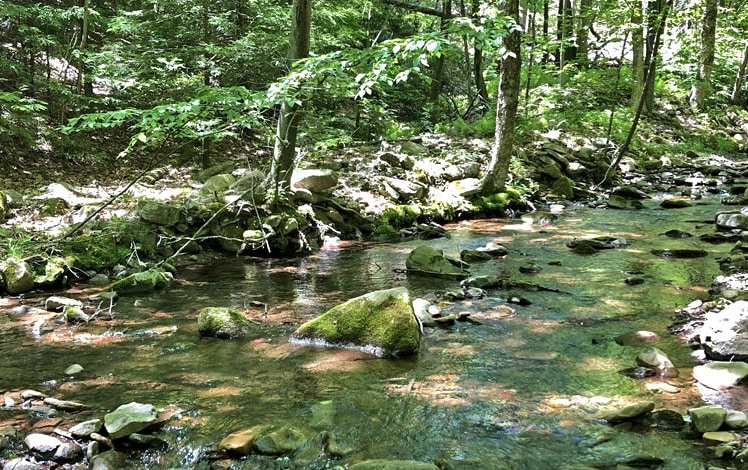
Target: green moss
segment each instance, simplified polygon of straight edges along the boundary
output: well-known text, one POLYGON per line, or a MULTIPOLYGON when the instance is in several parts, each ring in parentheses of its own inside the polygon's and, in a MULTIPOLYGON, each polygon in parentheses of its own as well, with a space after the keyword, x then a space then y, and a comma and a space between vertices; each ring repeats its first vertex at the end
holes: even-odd
POLYGON ((384 223, 396 228, 406 227, 412 225, 422 215, 422 211, 420 207, 416 205, 397 205, 399 206, 389 207, 384 210, 382 214, 382 219, 384 223))
POLYGON ((383 291, 377 291, 348 301, 329 310, 321 316, 301 326, 294 334, 294 338, 307 339, 320 339, 330 344, 345 346, 349 345, 370 346, 381 349, 382 353, 389 356, 409 355, 417 353, 420 342, 420 331, 410 304, 410 297, 406 288, 396 288, 383 291))
POLYGON ((216 307, 209 307, 202 309, 198 317, 198 330, 201 336, 212 336, 225 339, 237 337, 245 335, 248 331, 251 325, 250 321, 239 312, 230 308, 216 307))

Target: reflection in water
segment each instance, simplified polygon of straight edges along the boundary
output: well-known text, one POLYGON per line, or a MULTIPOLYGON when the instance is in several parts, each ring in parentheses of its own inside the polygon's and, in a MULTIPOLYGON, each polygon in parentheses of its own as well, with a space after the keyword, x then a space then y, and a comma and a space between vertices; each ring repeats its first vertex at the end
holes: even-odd
POLYGON ((57 380, 49 393, 94 404, 96 414, 130 401, 179 405, 186 415, 167 429, 172 450, 158 462, 145 455, 141 468, 199 467, 202 448, 212 446, 228 433, 258 424, 285 424, 297 427, 310 426, 315 405, 330 400, 334 410, 328 430, 350 451, 345 461, 375 458, 398 458, 445 462, 452 468, 513 469, 578 468, 587 462, 619 462, 627 456, 652 453, 665 458, 665 468, 686 468, 698 453, 672 433, 653 431, 643 435, 613 430, 598 420, 607 410, 641 399, 654 399, 659 406, 683 412, 694 403, 693 386, 684 378, 669 381, 680 393, 651 396, 641 382, 616 373, 634 365, 635 348, 618 346, 612 339, 625 331, 652 330, 664 338, 659 345, 679 367, 690 367, 689 349, 666 333, 672 310, 700 296, 718 270, 714 258, 727 248, 709 245, 710 257, 692 260, 666 260, 651 255, 651 249, 693 247, 693 239, 675 240, 657 235, 675 227, 698 235, 714 229, 686 221, 708 219, 716 207, 706 205, 675 211, 628 212, 573 210, 553 225, 532 225, 493 220, 461 222, 449 227, 451 239, 405 242, 395 245, 348 243, 299 259, 224 258, 210 264, 185 268, 174 288, 139 299, 123 298, 115 308, 115 321, 102 322, 110 332, 125 333, 118 342, 78 345, 72 342, 33 341, 17 322, 0 323, 0 375, 3 389, 44 388, 45 381, 57 380), (517 288, 490 291, 488 299, 439 303, 444 312, 470 311, 477 324, 459 323, 448 329, 427 330, 419 357, 405 360, 378 360, 359 352, 309 348, 288 344, 288 336, 302 322, 347 299, 378 289, 406 285, 416 297, 458 288, 452 281, 403 275, 405 257, 416 246, 426 243, 451 255, 492 242, 507 244, 509 256, 472 266, 472 274, 498 274, 517 283, 517 288), (229 306, 243 311, 258 324, 255 333, 247 339, 228 341, 197 337, 196 315, 205 306, 229 306), (565 246, 569 241, 597 236, 625 237, 629 245, 587 256, 575 254, 565 246), (83 365, 86 373, 72 379, 61 372, 74 361, 83 365), (531 261, 543 268, 538 274, 521 274, 518 269, 531 261), (528 307, 505 303, 513 295, 532 301, 528 307), (633 274, 644 279, 642 285, 628 286, 624 281, 633 274), (163 334, 131 334, 137 331, 168 331, 163 334))

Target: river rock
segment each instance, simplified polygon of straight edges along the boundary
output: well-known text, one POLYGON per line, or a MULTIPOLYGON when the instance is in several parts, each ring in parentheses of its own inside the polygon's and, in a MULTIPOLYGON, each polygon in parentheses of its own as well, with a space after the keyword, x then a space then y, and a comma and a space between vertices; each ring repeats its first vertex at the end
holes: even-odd
POLYGON ((354 464, 349 467, 350 470, 440 470, 435 464, 416 461, 401 460, 377 459, 375 460, 370 460, 354 464))
POLYGON ((79 438, 85 438, 89 437, 92 433, 96 433, 100 431, 103 424, 101 419, 96 418, 79 423, 71 427, 68 431, 72 436, 79 438))
POLYGON ((695 430, 701 433, 716 431, 723 425, 727 414, 727 412, 723 407, 716 405, 710 405, 689 409, 688 412, 692 424, 695 430))
POLYGON ((379 155, 379 159, 391 166, 396 168, 400 168, 406 170, 413 170, 415 163, 414 159, 410 156, 396 153, 388 151, 385 151, 379 155))
POLYGON ((246 335, 249 331, 252 323, 238 311, 233 309, 221 307, 208 307, 201 310, 198 316, 198 333, 202 336, 210 336, 225 339, 240 337, 246 335))
POLYGON ((743 429, 748 427, 748 416, 745 412, 732 410, 728 410, 725 420, 724 424, 730 429, 736 430, 737 429, 743 429))
POLYGON ((640 330, 626 333, 620 335, 615 338, 616 343, 622 346, 642 346, 646 344, 656 342, 660 340, 660 336, 653 332, 640 330))
POLYGON ((716 228, 720 230, 734 230, 732 229, 748 230, 748 208, 744 208, 739 211, 730 211, 717 213, 715 217, 716 228))
POLYGON ((8 293, 12 295, 28 292, 34 288, 34 275, 32 267, 28 262, 14 258, 7 258, 0 266, 1 275, 5 282, 5 287, 8 293))
POLYGON ((463 289, 472 287, 480 289, 486 289, 499 287, 500 283, 498 276, 492 275, 482 275, 468 278, 461 281, 461 286, 463 289))
POLYGON ((494 256, 488 253, 476 250, 469 250, 467 249, 460 252, 460 259, 468 263, 473 262, 477 262, 486 261, 494 259, 494 256))
POLYGON ((62 445, 62 441, 52 436, 38 433, 31 433, 24 440, 24 446, 31 452, 44 459, 52 459, 54 456, 58 448, 62 445))
POLYGON ((607 202, 607 207, 614 209, 629 210, 639 210, 644 208, 643 204, 640 200, 636 199, 628 199, 616 194, 612 194, 609 198, 607 202))
POLYGON ((414 313, 421 325, 424 326, 431 327, 437 325, 433 318, 429 311, 432 306, 431 302, 425 299, 419 298, 413 299, 412 305, 414 313))
POLYGON ((338 185, 338 176, 333 170, 325 169, 296 169, 293 173, 291 179, 291 184, 292 190, 302 189, 310 191, 313 194, 318 194, 334 188, 338 185))
POLYGON ((121 279, 112 284, 111 289, 121 294, 130 293, 146 292, 164 288, 168 286, 174 279, 172 274, 160 268, 152 268, 145 271, 132 274, 121 279))
POLYGON ((62 400, 50 397, 44 399, 44 403, 57 409, 67 411, 80 411, 88 408, 88 405, 79 402, 73 401, 62 400))
POLYGON ((720 311, 712 311, 707 314, 702 326, 695 330, 708 358, 718 360, 741 361, 748 360, 748 301, 738 300, 728 305, 720 311))
POLYGON ((109 470, 122 469, 127 467, 127 454, 112 450, 110 451, 104 452, 94 456, 90 460, 88 470, 109 470))
POLYGON ((66 322, 71 324, 76 323, 82 322, 86 323, 91 319, 83 310, 80 306, 70 305, 66 305, 63 307, 62 316, 66 322))
POLYGON ((409 273, 414 273, 428 276, 449 278, 454 279, 462 279, 469 276, 469 272, 457 266, 446 257, 442 250, 437 250, 427 246, 421 246, 411 251, 406 261, 406 267, 409 273))
POLYGON ((748 374, 748 366, 745 362, 739 361, 733 362, 711 361, 693 368, 693 377, 701 384, 709 388, 716 390, 722 390, 734 387, 740 383, 748 374))
POLYGON ((361 349, 380 357, 397 357, 417 354, 420 344, 420 329, 414 313, 408 290, 403 287, 376 291, 351 299, 329 310, 322 315, 304 324, 292 334, 293 341, 308 342, 312 344, 361 349))
POLYGON ((446 186, 444 192, 450 194, 454 194, 464 198, 468 198, 477 194, 481 191, 482 188, 480 179, 476 178, 467 178, 449 182, 446 186))
POLYGON ((62 311, 63 307, 68 305, 73 306, 82 307, 83 303, 79 300, 60 296, 53 296, 45 299, 45 310, 50 311, 57 312, 62 311))
POLYGON ((255 427, 232 433, 225 437, 219 444, 219 449, 231 454, 242 455, 240 456, 248 455, 251 453, 254 440, 258 435, 268 427, 265 426, 253 426, 255 427))
POLYGON ((265 455, 285 455, 293 452, 303 445, 307 438, 304 433, 296 429, 288 427, 282 427, 282 428, 263 433, 254 439, 253 448, 259 453, 265 455))
POLYGON ((75 258, 67 259, 60 257, 51 257, 46 260, 45 268, 43 273, 35 277, 34 281, 36 288, 46 289, 50 289, 59 287, 63 285, 65 281, 65 274, 68 270, 71 264, 75 262, 75 258))
POLYGON ((571 179, 566 176, 562 176, 555 180, 551 187, 552 191, 557 195, 565 199, 570 200, 574 200, 574 183, 571 179))
POLYGON ((663 377, 673 377, 677 376, 677 370, 671 361, 663 351, 653 347, 648 347, 639 353, 636 358, 637 365, 653 369, 659 375, 663 377))
POLYGON ((137 204, 136 213, 141 219, 154 224, 164 226, 171 226, 177 224, 180 218, 181 209, 174 204, 144 199, 140 199, 137 204))
POLYGON ((106 430, 110 437, 114 440, 126 437, 131 434, 142 430, 156 422, 157 417, 157 413, 153 405, 149 404, 143 404, 135 402, 120 406, 112 412, 106 414, 104 418, 104 425, 106 430))
POLYGON ((698 249, 652 249, 651 253, 659 257, 669 259, 691 259, 705 257, 709 254, 706 250, 698 249))
POLYGON ((62 442, 60 446, 57 449, 52 459, 53 460, 59 462, 75 462, 79 460, 83 457, 84 453, 82 447, 76 443, 72 442, 62 442))
POLYGON ((3 465, 3 470, 39 470, 43 468, 42 465, 36 463, 31 461, 24 458, 17 458, 8 461, 3 465))
POLYGON ((476 248, 475 252, 476 251, 489 254, 495 257, 502 257, 508 255, 508 249, 504 246, 500 244, 497 244, 493 242, 489 242, 484 246, 476 248))
POLYGON ((628 406, 622 409, 616 410, 603 416, 604 420, 611 424, 615 424, 635 419, 652 411, 655 406, 654 402, 648 401, 638 403, 628 406))
POLYGON ((667 209, 687 208, 693 206, 689 199, 681 198, 672 198, 670 199, 665 199, 660 203, 660 207, 667 209))
POLYGON ((72 364, 65 369, 64 372, 65 375, 75 375, 80 373, 84 371, 84 368, 79 364, 72 364))
POLYGON ((385 177, 383 180, 385 187, 389 186, 387 193, 392 195, 394 199, 399 199, 405 201, 412 199, 419 199, 424 195, 426 188, 423 184, 389 177, 385 177))

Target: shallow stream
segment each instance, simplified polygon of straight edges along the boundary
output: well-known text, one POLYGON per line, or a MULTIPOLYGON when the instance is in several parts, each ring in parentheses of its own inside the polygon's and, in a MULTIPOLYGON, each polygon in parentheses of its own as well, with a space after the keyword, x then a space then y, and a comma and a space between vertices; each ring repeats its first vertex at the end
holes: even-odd
MULTIPOLYGON (((71 417, 77 422, 132 401, 180 407, 183 417, 168 424, 160 435, 170 443, 168 452, 145 452, 130 468, 209 468, 202 456, 228 433, 260 424, 279 424, 328 430, 350 451, 339 464, 377 458, 425 460, 453 469, 506 469, 607 468, 639 456, 659 456, 665 469, 702 468, 704 447, 672 431, 616 429, 599 418, 608 411, 645 399, 682 414, 702 402, 690 377, 691 349, 666 332, 675 309, 704 297, 718 269, 715 259, 725 255, 730 246, 702 244, 696 236, 714 232, 714 215, 720 208, 718 200, 697 201, 691 208, 661 210, 654 199, 641 211, 597 210, 570 207, 552 223, 530 223, 520 220, 478 220, 449 225, 450 239, 394 243, 330 243, 319 253, 295 259, 221 258, 209 263, 181 268, 177 282, 167 290, 142 297, 122 297, 113 309, 114 319, 34 337, 28 325, 15 315, 0 315, 0 391, 34 388, 61 398, 89 403, 94 410, 71 417), (510 291, 491 290, 485 299, 439 303, 444 312, 470 311, 473 321, 426 330, 418 358, 381 360, 357 351, 313 348, 290 344, 287 339, 299 324, 350 298, 378 289, 407 286, 415 297, 459 288, 455 281, 417 277, 402 273, 408 252, 424 243, 457 257, 462 249, 482 247, 492 241, 510 249, 507 258, 471 265, 472 274, 497 274, 528 286, 510 291), (613 340, 620 334, 639 330, 653 331, 663 338, 654 345, 666 352, 681 372, 677 378, 635 380, 617 372, 635 366, 635 356, 643 347, 621 347, 613 340), (258 324, 258 333, 239 340, 198 339, 196 321, 200 308, 225 305, 243 311, 258 324), (597 236, 624 237, 629 245, 588 255, 574 254, 566 245, 569 241, 597 236), (704 248, 710 256, 694 259, 662 259, 651 254, 652 248, 704 248), (673 228, 693 233, 693 238, 671 239, 661 234, 673 228), (61 371, 75 362, 85 367, 82 374, 67 378, 61 371), (532 262, 543 268, 538 274, 522 274, 518 268, 532 262), (514 295, 533 302, 526 306, 506 303, 514 295), (641 285, 627 285, 624 281, 631 276, 644 279, 641 285)), ((324 468, 335 463, 320 461, 295 467, 292 460, 253 456, 234 468, 324 468)), ((88 295, 92 292, 79 285, 65 296, 88 295)), ((14 418, 0 409, 0 425, 14 418)))

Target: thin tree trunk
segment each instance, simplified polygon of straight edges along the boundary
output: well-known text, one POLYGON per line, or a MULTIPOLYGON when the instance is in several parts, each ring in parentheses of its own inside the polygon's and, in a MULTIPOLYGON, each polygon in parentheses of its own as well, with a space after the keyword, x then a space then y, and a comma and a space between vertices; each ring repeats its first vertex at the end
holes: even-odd
POLYGON ((90 0, 84 0, 83 7, 83 15, 81 29, 81 40, 79 48, 80 57, 78 63, 78 72, 76 84, 76 94, 83 94, 84 88, 83 84, 84 82, 84 76, 87 72, 86 68, 85 59, 86 50, 88 39, 89 20, 90 12, 90 0))
POLYGON ((656 75, 656 68, 652 68, 651 64, 656 63, 657 58, 656 56, 655 45, 661 25, 657 23, 661 20, 662 0, 648 0, 647 23, 646 48, 645 58, 646 82, 643 91, 644 111, 650 114, 654 109, 654 87, 656 75))
MULTIPOLYGON (((653 38, 652 57, 646 73, 644 95, 649 91, 646 89, 654 83, 650 76, 655 75, 657 54, 660 46, 661 39, 664 34, 665 26, 669 12, 672 7, 673 0, 667 0, 667 3, 661 11, 658 25, 653 38)), ((619 165, 624 155, 627 153, 637 129, 645 103, 645 99, 641 99, 638 103, 634 119, 628 133, 625 141, 619 149, 615 159, 609 168, 609 174, 615 174, 617 166, 619 165)))
MULTIPOLYGON (((481 193, 488 195, 504 190, 506 183, 513 150, 515 124, 519 98, 521 63, 521 36, 518 28, 512 27, 511 31, 503 39, 506 52, 500 64, 501 73, 496 110, 496 122, 495 137, 491 152, 491 157, 486 174, 481 183, 481 193)), ((505 15, 517 22, 519 21, 519 0, 506 0, 505 7, 505 15)))
MULTIPOLYGON (((285 101, 281 106, 276 132, 274 152, 270 175, 274 201, 276 203, 281 193, 290 189, 290 183, 295 161, 296 140, 300 116, 297 105, 285 101)), ((290 43, 288 60, 290 64, 309 55, 310 45, 312 0, 294 0, 292 6, 290 43)))
MULTIPOLYGON (((489 98, 487 88, 483 74, 483 46, 481 43, 480 47, 474 47, 473 64, 473 74, 477 90, 477 94, 482 102, 481 105, 484 106, 488 103, 489 98)), ((474 19, 478 14, 479 4, 478 0, 474 0, 472 4, 472 10, 471 15, 474 19)))
POLYGON ((731 102, 734 104, 739 104, 742 86, 745 78, 746 68, 748 68, 748 46, 747 44, 743 52, 743 58, 740 66, 734 83, 733 90, 731 96, 731 102))
POLYGON ((543 0, 543 15, 542 32, 543 50, 542 65, 548 65, 550 58, 549 45, 550 41, 549 32, 549 0, 543 0))
MULTIPOLYGON (((443 53, 436 58, 433 68, 433 74, 429 94, 429 101, 434 105, 438 102, 443 86, 444 69, 446 57, 443 53)), ((452 0, 443 0, 441 17, 440 22, 440 28, 443 33, 446 30, 450 16, 451 18, 452 0)), ((432 114, 431 118, 432 122, 436 122, 438 119, 437 105, 432 108, 432 114)))
POLYGON ((527 113, 531 83, 532 73, 534 65, 533 61, 534 61, 533 53, 536 47, 537 42, 536 25, 536 13, 534 10, 530 16, 529 25, 529 31, 531 36, 527 69, 525 85, 525 94, 524 98, 525 104, 525 115, 527 113))
POLYGON ((579 16, 577 32, 577 61, 579 68, 583 70, 589 68, 589 29, 594 19, 593 17, 592 0, 579 0, 579 16))
POLYGON ((715 56, 715 46, 718 0, 705 0, 704 11, 701 27, 701 44, 699 58, 699 65, 697 73, 696 81, 693 85, 690 95, 692 106, 701 111, 705 110, 706 104, 706 100, 709 95, 710 85, 715 56))
POLYGON ((633 86, 631 100, 632 106, 636 109, 642 97, 645 84, 644 47, 643 14, 643 5, 641 0, 634 0, 631 15, 632 31, 631 29, 632 40, 632 75, 633 86))

